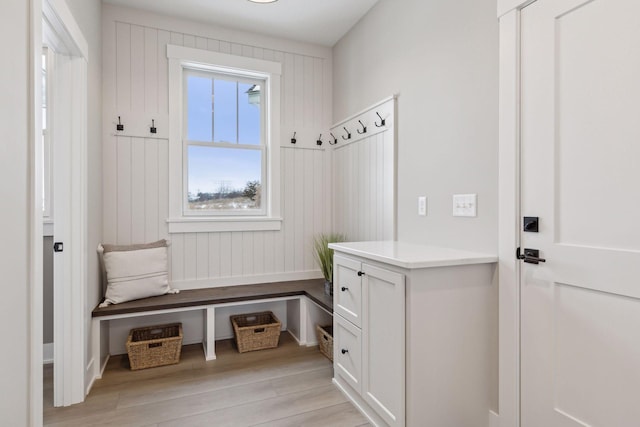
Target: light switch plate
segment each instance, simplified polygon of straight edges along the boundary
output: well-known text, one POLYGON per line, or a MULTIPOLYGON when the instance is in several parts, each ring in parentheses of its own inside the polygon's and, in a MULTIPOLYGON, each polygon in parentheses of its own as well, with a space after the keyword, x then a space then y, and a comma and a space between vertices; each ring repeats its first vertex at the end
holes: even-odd
POLYGON ((427 200, 426 196, 419 196, 418 199, 418 215, 421 216, 426 216, 427 212, 427 200))
POLYGON ((457 195, 453 195, 453 216, 464 217, 477 217, 477 194, 459 194, 457 195))

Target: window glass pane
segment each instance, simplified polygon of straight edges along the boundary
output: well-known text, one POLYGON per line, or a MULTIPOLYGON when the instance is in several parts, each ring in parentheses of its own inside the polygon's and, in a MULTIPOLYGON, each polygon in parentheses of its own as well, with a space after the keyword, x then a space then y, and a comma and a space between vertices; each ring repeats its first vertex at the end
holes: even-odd
POLYGON ((261 208, 262 151, 230 148, 196 146, 192 145, 188 147, 188 210, 255 210, 261 208))
POLYGON ((238 103, 239 137, 238 139, 240 144, 250 144, 259 145, 261 142, 261 85, 257 84, 238 83, 238 103))
POLYGON ((213 141, 218 142, 224 142, 237 143, 237 82, 216 79, 214 82, 214 137, 213 141))
POLYGON ((211 141, 213 132, 212 96, 212 79, 189 75, 187 78, 187 139, 191 140, 206 141, 211 141))

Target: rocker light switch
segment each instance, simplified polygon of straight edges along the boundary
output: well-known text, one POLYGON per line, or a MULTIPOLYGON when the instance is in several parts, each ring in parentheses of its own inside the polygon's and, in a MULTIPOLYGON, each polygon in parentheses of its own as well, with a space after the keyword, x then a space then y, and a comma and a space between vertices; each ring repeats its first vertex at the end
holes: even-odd
POLYGON ((453 216, 464 217, 477 217, 477 194, 461 194, 459 195, 453 195, 453 216))
POLYGON ((419 196, 418 199, 418 215, 421 216, 426 216, 427 206, 427 200, 426 196, 419 196))

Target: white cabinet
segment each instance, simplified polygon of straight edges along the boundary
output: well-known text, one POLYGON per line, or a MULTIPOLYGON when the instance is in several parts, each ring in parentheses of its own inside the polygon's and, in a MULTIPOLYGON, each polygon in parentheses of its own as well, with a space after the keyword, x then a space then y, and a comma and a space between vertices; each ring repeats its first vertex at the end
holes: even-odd
POLYGON ((442 248, 428 247, 395 242, 330 243, 335 252, 334 261, 334 383, 366 414, 373 426, 414 427, 489 427, 490 411, 497 412, 497 303, 496 256, 442 248))
POLYGON ((391 426, 404 426, 404 400, 405 384, 404 361, 405 324, 404 317, 405 288, 404 275, 347 257, 336 255, 334 259, 334 300, 334 362, 335 374, 348 383, 378 416, 391 426))

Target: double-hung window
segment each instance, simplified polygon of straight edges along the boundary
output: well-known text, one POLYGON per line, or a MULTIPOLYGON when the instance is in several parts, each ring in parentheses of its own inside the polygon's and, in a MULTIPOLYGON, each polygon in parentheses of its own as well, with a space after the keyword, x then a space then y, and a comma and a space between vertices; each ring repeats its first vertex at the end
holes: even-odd
POLYGON ((245 230, 276 230, 280 228, 279 205, 279 120, 280 64, 266 61, 175 46, 168 46, 167 53, 169 59, 170 147, 169 151, 170 207, 169 232, 182 232, 245 230))
POLYGON ((264 94, 265 80, 191 69, 184 69, 184 114, 183 139, 186 152, 184 172, 184 183, 186 187, 184 202, 185 215, 236 216, 265 215, 267 202, 262 200, 263 186, 266 182, 266 147, 264 133, 264 94))

